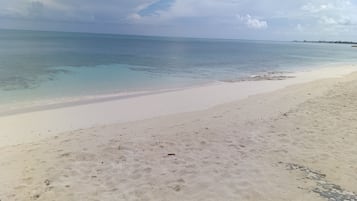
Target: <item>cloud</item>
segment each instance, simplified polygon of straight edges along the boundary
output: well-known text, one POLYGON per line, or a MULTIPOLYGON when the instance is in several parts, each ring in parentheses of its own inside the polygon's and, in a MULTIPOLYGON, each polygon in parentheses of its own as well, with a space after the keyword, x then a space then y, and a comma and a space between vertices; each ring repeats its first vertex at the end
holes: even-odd
POLYGON ((300 24, 297 24, 296 27, 295 27, 298 32, 303 32, 304 31, 304 27, 300 24))
POLYGON ((353 25, 353 24, 350 18, 346 17, 336 18, 324 16, 322 16, 319 21, 321 24, 328 25, 342 25, 346 26, 349 25, 353 25))
POLYGON ((306 11, 312 13, 316 13, 327 10, 335 8, 334 7, 334 5, 330 3, 318 5, 313 4, 313 3, 310 2, 308 3, 304 5, 303 5, 301 9, 304 11, 306 11))
POLYGON ((312 13, 317 13, 326 12, 330 11, 335 12, 339 10, 344 10, 348 8, 352 5, 351 1, 347 0, 333 0, 320 2, 319 0, 318 1, 314 1, 314 3, 310 2, 309 2, 305 4, 300 8, 304 11, 306 11, 312 13))
POLYGON ((156 1, 150 4, 149 4, 138 11, 140 12, 136 13, 142 16, 159 15, 159 12, 162 11, 168 10, 175 1, 173 0, 158 0, 160 1, 156 1))
POLYGON ((134 16, 140 15, 143 23, 158 21, 161 22, 166 22, 172 20, 187 19, 194 18, 227 19, 232 19, 235 15, 237 13, 237 9, 239 9, 240 1, 242 0, 221 1, 217 0, 158 0, 148 4, 144 4, 144 6, 140 6, 141 10, 136 10, 135 13, 131 13, 129 18, 132 18, 134 16))
POLYGON ((155 0, 46 0, 0 0, 0 28, 10 27, 14 28, 39 29, 44 30, 49 29, 53 30, 103 32, 124 33, 129 34, 162 35, 237 38, 255 38, 278 39, 286 38, 294 40, 300 37, 317 37, 321 34, 325 37, 332 36, 349 37, 353 40, 357 40, 355 34, 357 30, 357 2, 350 0, 309 0, 287 1, 283 3, 279 0, 260 0, 256 1, 248 0, 155 0), (266 30, 260 33, 256 30, 266 30), (237 13, 243 14, 237 16, 237 13))
POLYGON ((265 29, 269 26, 268 25, 267 21, 256 19, 258 18, 254 18, 248 14, 244 16, 238 16, 238 17, 248 28, 255 29, 265 29))
POLYGON ((320 28, 322 30, 330 32, 334 31, 337 32, 341 30, 341 26, 353 26, 356 24, 357 16, 355 11, 357 8, 355 4, 348 0, 336 0, 324 1, 318 0, 316 1, 307 3, 302 6, 301 9, 305 14, 311 18, 311 22, 315 23, 316 28, 320 28), (327 30, 327 26, 329 26, 327 30))

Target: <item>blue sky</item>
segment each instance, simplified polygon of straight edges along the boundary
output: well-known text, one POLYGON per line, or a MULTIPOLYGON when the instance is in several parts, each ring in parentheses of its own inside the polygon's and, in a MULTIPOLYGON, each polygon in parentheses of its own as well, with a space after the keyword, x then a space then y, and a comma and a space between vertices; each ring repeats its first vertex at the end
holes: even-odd
POLYGON ((279 0, 145 0, 9 0, 0 0, 0 28, 44 30, 115 33, 126 34, 153 35, 220 38, 235 38, 269 40, 352 40, 357 41, 357 1, 351 0, 289 0, 285 1, 279 0))

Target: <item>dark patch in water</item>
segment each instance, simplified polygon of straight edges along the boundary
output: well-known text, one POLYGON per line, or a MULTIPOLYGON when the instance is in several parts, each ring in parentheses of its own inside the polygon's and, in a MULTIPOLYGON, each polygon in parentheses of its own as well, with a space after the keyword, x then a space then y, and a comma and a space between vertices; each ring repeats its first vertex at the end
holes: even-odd
POLYGON ((62 69, 49 69, 51 70, 47 70, 43 73, 44 75, 40 74, 36 76, 29 77, 25 75, 22 75, 12 76, 0 79, 0 89, 4 91, 25 90, 29 89, 33 89, 39 87, 41 82, 48 81, 54 81, 57 77, 58 74, 61 74, 66 73, 66 74, 70 73, 70 71, 62 69))

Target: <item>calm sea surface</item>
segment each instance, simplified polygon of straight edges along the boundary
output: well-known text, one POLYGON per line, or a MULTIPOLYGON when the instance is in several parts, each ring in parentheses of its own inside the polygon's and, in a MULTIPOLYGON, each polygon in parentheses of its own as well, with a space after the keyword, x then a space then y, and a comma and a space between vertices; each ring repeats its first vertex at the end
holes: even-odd
POLYGON ((334 63, 351 63, 356 61, 357 50, 348 45, 322 44, 308 44, 287 42, 199 39, 172 38, 98 34, 19 31, 0 30, 0 104, 4 104, 71 97, 89 96, 93 95, 184 87, 222 80, 238 79, 264 72, 287 71, 299 71, 325 64, 334 63))

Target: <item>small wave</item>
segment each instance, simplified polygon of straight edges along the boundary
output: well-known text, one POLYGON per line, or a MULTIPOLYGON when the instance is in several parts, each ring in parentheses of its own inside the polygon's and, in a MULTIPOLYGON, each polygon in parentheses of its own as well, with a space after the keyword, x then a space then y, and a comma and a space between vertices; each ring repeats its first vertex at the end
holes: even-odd
POLYGON ((255 81, 274 80, 284 80, 294 78, 297 76, 289 75, 293 72, 273 71, 275 72, 267 72, 249 76, 247 77, 243 77, 235 79, 226 79, 221 81, 224 82, 236 82, 251 81, 255 81))

